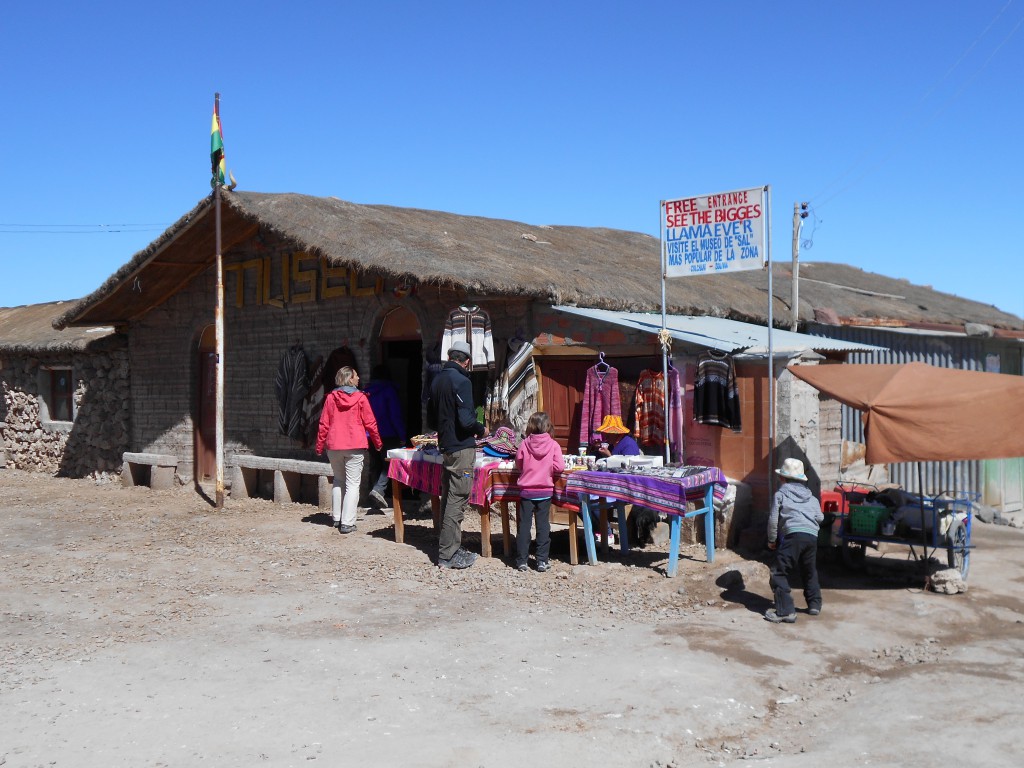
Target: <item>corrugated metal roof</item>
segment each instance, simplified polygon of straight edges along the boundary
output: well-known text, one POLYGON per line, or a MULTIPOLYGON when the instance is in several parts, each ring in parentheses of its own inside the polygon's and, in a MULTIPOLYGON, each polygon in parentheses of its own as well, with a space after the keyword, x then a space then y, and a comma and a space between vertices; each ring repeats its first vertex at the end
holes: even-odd
MULTIPOLYGON (((721 318, 678 315, 667 315, 666 327, 673 338, 682 342, 729 353, 743 352, 752 356, 768 356, 768 327, 721 318)), ((856 342, 821 337, 775 329, 772 334, 773 352, 778 356, 789 356, 809 350, 819 351, 862 352, 873 351, 885 348, 856 342)), ((557 305, 553 309, 645 332, 658 333, 662 326, 660 313, 646 313, 626 312, 557 305)))

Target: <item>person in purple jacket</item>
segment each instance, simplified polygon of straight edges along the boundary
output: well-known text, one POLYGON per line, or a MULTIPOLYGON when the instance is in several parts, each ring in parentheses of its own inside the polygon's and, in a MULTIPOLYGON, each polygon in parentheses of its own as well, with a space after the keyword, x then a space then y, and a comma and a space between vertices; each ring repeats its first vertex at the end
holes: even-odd
POLYGON ((377 423, 382 442, 382 447, 370 455, 370 476, 374 483, 368 494, 372 500, 382 507, 391 507, 391 486, 387 472, 387 450, 402 447, 406 444, 406 429, 400 406, 397 388, 391 379, 390 371, 387 365, 379 364, 371 370, 371 380, 365 390, 377 423))
POLYGON ((551 435, 553 429, 549 416, 544 412, 535 412, 529 419, 526 430, 526 436, 518 448, 515 461, 520 474, 517 483, 520 499, 520 510, 516 541, 516 569, 523 572, 528 571, 527 562, 531 538, 531 523, 536 519, 536 570, 543 573, 549 569, 550 529, 550 505, 554 488, 554 476, 565 470, 564 457, 560 446, 551 435))

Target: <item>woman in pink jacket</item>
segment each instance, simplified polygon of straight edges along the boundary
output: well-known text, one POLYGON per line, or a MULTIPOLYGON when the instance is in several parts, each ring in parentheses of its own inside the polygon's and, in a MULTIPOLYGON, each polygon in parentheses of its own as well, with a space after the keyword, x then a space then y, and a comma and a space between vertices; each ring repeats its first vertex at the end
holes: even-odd
POLYGON ((516 453, 516 463, 520 475, 517 483, 520 497, 520 512, 516 541, 517 549, 516 568, 520 571, 527 571, 527 561, 531 538, 531 523, 536 518, 536 568, 539 573, 549 570, 550 528, 550 507, 554 486, 554 476, 565 470, 564 459, 561 448, 551 435, 553 427, 546 412, 536 412, 530 417, 526 430, 526 436, 516 453))
POLYGON ((334 476, 332 494, 332 518, 340 533, 345 534, 355 531, 363 463, 369 437, 376 449, 381 449, 382 441, 367 395, 358 389, 358 374, 353 368, 346 366, 339 369, 335 379, 337 388, 326 396, 321 415, 316 446, 316 453, 321 456, 326 448, 334 476))

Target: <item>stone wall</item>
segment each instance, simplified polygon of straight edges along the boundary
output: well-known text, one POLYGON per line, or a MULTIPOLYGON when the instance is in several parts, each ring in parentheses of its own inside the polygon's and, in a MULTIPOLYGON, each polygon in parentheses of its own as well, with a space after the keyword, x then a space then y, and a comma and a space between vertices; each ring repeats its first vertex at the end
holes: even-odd
POLYGON ((817 496, 822 488, 830 490, 838 480, 842 446, 841 425, 841 409, 838 401, 819 395, 818 391, 806 383, 798 379, 787 369, 781 369, 778 374, 777 461, 780 465, 785 458, 797 458, 804 462, 811 489, 817 496))
POLYGON ((2 446, 8 467, 78 478, 114 476, 120 469, 122 453, 128 449, 130 409, 129 400, 129 367, 127 351, 122 347, 115 349, 54 352, 3 354, 0 381, 3 398, 0 407, 2 446), (47 368, 71 368, 74 385, 74 421, 50 421, 40 388, 47 384, 47 368))

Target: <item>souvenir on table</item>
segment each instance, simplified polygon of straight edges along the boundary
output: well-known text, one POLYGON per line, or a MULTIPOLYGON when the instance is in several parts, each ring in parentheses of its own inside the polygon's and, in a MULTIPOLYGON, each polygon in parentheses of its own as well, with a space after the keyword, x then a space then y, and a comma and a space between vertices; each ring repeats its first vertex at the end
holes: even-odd
POLYGON ((499 427, 493 434, 477 441, 477 445, 481 448, 484 454, 490 456, 498 458, 505 458, 514 457, 520 442, 514 430, 508 427, 499 427))

